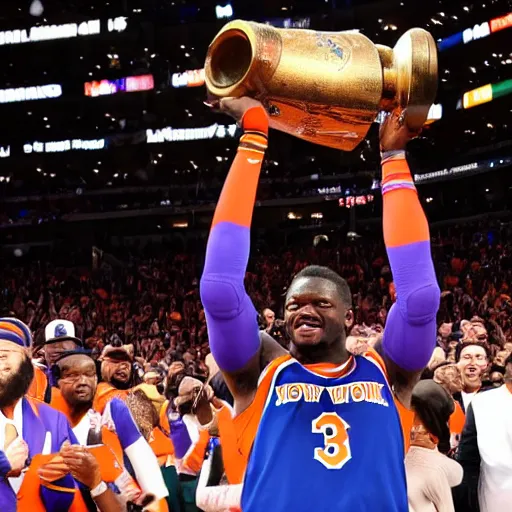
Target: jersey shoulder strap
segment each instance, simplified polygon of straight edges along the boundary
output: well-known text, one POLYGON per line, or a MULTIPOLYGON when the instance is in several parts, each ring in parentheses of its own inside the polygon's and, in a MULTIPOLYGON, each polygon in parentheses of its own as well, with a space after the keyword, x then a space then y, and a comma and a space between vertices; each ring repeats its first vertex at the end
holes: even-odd
POLYGON ((383 373, 387 381, 389 381, 389 378, 386 365, 384 360, 381 355, 379 355, 375 349, 369 347, 368 351, 364 352, 361 356, 370 361, 378 367, 383 373))

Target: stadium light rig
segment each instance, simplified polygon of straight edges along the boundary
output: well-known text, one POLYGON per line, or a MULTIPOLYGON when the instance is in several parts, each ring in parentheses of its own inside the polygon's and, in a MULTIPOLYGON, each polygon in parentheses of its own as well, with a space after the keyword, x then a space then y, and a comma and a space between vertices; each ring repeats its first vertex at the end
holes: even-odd
POLYGON ((233 9, 230 3, 229 3, 224 6, 218 5, 217 5, 215 9, 217 19, 224 19, 231 18, 233 15, 233 9))

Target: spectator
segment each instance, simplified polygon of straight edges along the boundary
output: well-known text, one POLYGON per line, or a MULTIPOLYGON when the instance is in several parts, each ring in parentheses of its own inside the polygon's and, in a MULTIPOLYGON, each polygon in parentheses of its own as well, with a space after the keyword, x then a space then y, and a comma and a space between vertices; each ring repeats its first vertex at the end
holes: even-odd
POLYGON ((271 330, 274 324, 275 320, 275 313, 269 308, 264 308, 263 313, 264 329, 268 332, 271 330))
POLYGON ((414 422, 411 433, 411 445, 405 459, 408 490, 409 507, 411 512, 450 512, 454 511, 451 489, 462 481, 462 468, 458 463, 450 459, 444 454, 448 451, 450 434, 448 424, 448 420, 454 409, 454 404, 448 393, 441 386, 430 380, 422 380, 414 387, 412 398, 412 405, 415 415, 414 422))
POLYGON ((34 377, 34 369, 29 354, 32 343, 32 337, 28 327, 17 319, 4 318, 0 320, 0 352, 2 356, 0 362, 0 443, 0 474, 2 478, 0 485, 0 505, 5 510, 33 510, 37 512, 51 510, 55 508, 75 506, 75 510, 82 512, 88 511, 80 493, 75 493, 76 483, 73 477, 67 469, 52 474, 52 485, 45 485, 44 477, 53 471, 49 464, 41 465, 32 464, 29 458, 29 446, 31 455, 58 453, 65 442, 76 444, 76 439, 65 418, 62 414, 44 403, 38 402, 25 396, 34 377))
POLYGON ((468 409, 466 422, 459 447, 457 459, 462 465, 464 469, 464 480, 459 491, 460 505, 458 510, 469 512, 491 512, 508 510, 512 501, 512 354, 505 363, 505 385, 478 395, 472 401, 468 409))
POLYGON ((137 384, 138 378, 133 366, 133 356, 131 351, 133 347, 129 346, 118 347, 106 346, 101 356, 101 376, 103 381, 98 386, 94 402, 94 409, 102 414, 106 405, 112 398, 117 397, 124 400, 128 394, 130 388, 137 384))
MULTIPOLYGON (((440 364, 434 371, 433 381, 441 385, 453 398, 453 394, 461 394, 463 386, 461 373, 459 367, 455 364, 446 362, 440 364)), ((455 408, 449 419, 450 437, 450 446, 452 451, 456 449, 459 443, 465 421, 465 415, 459 403, 454 399, 454 404, 455 408)))
POLYGON ((489 350, 487 346, 484 342, 476 341, 467 341, 457 346, 456 355, 456 361, 462 373, 463 387, 461 393, 455 393, 454 396, 461 406, 465 412, 474 396, 481 390, 483 377, 489 366, 489 350))

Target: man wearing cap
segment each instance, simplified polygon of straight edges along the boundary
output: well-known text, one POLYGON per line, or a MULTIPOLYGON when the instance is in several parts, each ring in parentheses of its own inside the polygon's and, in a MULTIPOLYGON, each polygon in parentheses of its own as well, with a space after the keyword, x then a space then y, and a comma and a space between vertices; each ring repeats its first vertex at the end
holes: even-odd
POLYGON ((0 318, 0 511, 5 512, 25 511, 36 512, 79 512, 87 510, 75 481, 65 466, 59 478, 43 479, 40 475, 44 468, 44 463, 38 455, 49 455, 59 452, 64 444, 76 444, 76 439, 63 415, 45 404, 31 399, 25 396, 34 376, 34 369, 30 356, 32 341, 30 330, 23 322, 13 318, 0 318))
POLYGON ((133 347, 129 345, 120 347, 106 346, 100 358, 101 364, 101 376, 103 381, 98 385, 93 405, 95 410, 102 414, 107 403, 115 397, 125 400, 131 388, 137 384, 136 377, 133 367, 133 347))
MULTIPOLYGON (((156 457, 148 444, 139 431, 125 403, 115 397, 106 404, 104 412, 100 414, 92 408, 97 386, 97 379, 95 362, 87 352, 82 350, 63 353, 55 363, 53 374, 60 390, 60 408, 66 415, 81 446, 104 444, 110 447, 119 461, 128 460, 139 486, 126 471, 114 482, 129 501, 140 501, 149 495, 156 497, 157 501, 150 507, 146 505, 146 510, 165 510, 165 498, 168 493, 163 480, 156 457), (157 500, 164 500, 160 504, 157 500)), ((94 483, 101 485, 102 481, 94 483)))
POLYGON ((47 324, 45 331, 44 355, 47 369, 45 373, 40 367, 35 367, 35 377, 28 394, 32 397, 51 404, 52 400, 52 388, 56 388, 53 379, 51 369, 62 353, 72 351, 82 347, 82 341, 76 336, 74 324, 68 320, 56 319, 47 324))

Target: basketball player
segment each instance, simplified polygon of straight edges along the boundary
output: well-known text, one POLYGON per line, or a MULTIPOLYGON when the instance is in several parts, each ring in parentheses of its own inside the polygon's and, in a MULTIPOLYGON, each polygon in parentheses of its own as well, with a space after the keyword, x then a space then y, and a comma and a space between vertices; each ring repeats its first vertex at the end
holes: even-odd
POLYGON ((345 348, 345 327, 353 322, 350 291, 345 280, 326 267, 307 267, 294 277, 286 296, 284 321, 291 340, 290 353, 273 360, 265 369, 261 363, 261 350, 256 311, 244 288, 244 278, 250 250, 250 227, 261 166, 267 146, 268 121, 266 111, 259 102, 249 98, 221 99, 219 107, 240 122, 244 133, 215 211, 201 284, 201 296, 206 314, 211 350, 235 399, 235 409, 238 414, 239 452, 249 457, 242 496, 242 511, 247 512, 270 510, 274 512, 322 510, 345 511, 404 512, 408 510, 404 466, 403 437, 392 391, 404 402, 408 402, 413 387, 433 351, 436 335, 435 321, 440 297, 430 253, 429 231, 405 157, 405 147, 411 136, 400 116, 389 117, 383 125, 380 138, 383 155, 384 237, 397 290, 397 302, 390 311, 383 339, 384 360, 374 354, 352 357, 345 348), (255 429, 254 422, 259 423, 254 441, 250 438, 255 429))

